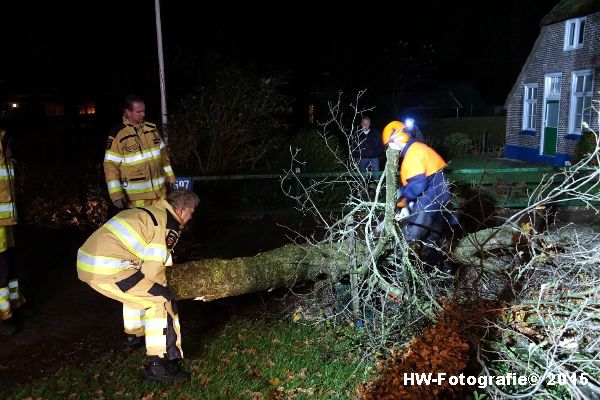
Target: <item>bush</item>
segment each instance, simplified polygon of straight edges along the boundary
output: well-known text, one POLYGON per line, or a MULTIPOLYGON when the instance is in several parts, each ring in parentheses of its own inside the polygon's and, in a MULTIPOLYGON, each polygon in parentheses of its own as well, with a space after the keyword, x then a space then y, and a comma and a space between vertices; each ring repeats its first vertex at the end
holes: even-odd
POLYGON ((459 132, 469 136, 473 142, 473 151, 480 153, 497 156, 500 150, 505 145, 506 125, 506 117, 464 117, 462 118, 440 118, 424 121, 421 127, 428 143, 437 149, 442 146, 445 138, 453 132, 459 132))
MULTIPOLYGON (((573 163, 576 163, 580 161, 588 155, 594 152, 597 144, 597 138, 596 134, 592 131, 587 131, 582 137, 578 143, 574 152, 573 159, 573 163)), ((592 165, 596 165, 594 161, 592 161, 592 165)))
POLYGON ((443 143, 443 147, 448 158, 470 154, 473 147, 472 139, 467 135, 462 133, 454 132, 445 138, 443 143))

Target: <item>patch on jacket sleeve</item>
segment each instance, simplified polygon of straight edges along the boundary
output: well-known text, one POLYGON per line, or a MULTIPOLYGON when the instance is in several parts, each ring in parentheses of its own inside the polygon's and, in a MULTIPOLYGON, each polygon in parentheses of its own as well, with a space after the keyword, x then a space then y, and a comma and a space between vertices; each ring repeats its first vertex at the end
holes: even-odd
POLYGON ((170 229, 167 234, 165 242, 168 249, 171 250, 174 248, 179 238, 179 234, 177 231, 170 229))
POLYGON ((115 137, 109 136, 107 141, 106 150, 110 150, 111 149, 114 138, 115 137))

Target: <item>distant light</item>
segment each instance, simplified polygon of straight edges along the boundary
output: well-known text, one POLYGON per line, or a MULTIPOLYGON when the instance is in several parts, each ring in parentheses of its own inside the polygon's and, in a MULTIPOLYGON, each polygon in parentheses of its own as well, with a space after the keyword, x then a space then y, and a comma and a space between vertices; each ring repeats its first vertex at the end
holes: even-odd
POLYGON ((408 118, 405 120, 405 124, 406 128, 410 130, 411 129, 414 127, 414 119, 412 118, 408 118))
POLYGON ((12 104, 11 102, 11 107, 14 108, 18 108, 19 104, 18 106, 18 103, 13 102, 12 104))

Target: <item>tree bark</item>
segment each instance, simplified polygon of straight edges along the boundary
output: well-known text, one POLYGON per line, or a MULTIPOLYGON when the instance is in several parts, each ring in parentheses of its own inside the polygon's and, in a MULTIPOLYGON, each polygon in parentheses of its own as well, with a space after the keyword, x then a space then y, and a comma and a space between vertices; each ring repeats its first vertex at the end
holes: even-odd
MULTIPOLYGON (((506 265, 506 257, 499 254, 503 249, 508 253, 515 253, 515 246, 518 242, 519 236, 517 231, 508 226, 500 226, 502 227, 487 228, 470 234, 461 240, 453 252, 452 257, 458 263, 491 271, 497 270, 506 265)), ((514 257, 510 254, 509 258, 514 257)))
POLYGON ((251 257, 228 259, 206 259, 177 264, 167 269, 167 275, 170 289, 177 299, 194 299, 206 301, 276 288, 290 286, 302 281, 314 280, 322 273, 335 277, 342 271, 348 269, 349 261, 346 247, 339 245, 316 245, 304 246, 291 244, 251 257))

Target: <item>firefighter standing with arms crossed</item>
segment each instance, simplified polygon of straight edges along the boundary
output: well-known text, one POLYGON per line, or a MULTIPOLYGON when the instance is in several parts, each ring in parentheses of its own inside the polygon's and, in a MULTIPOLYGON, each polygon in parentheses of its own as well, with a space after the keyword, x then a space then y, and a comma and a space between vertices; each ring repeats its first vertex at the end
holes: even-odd
POLYGON ((119 213, 91 235, 78 251, 77 258, 77 269, 79 279, 87 283, 95 290, 108 297, 119 301, 130 310, 138 311, 144 316, 140 321, 139 314, 129 321, 124 314, 126 332, 145 342, 148 359, 145 368, 146 378, 153 381, 170 382, 188 379, 190 375, 181 369, 179 362, 183 357, 176 300, 167 286, 166 267, 172 265, 171 251, 177 242, 184 225, 189 222, 199 202, 198 196, 184 189, 173 189, 166 198, 148 207, 125 210, 119 213))

